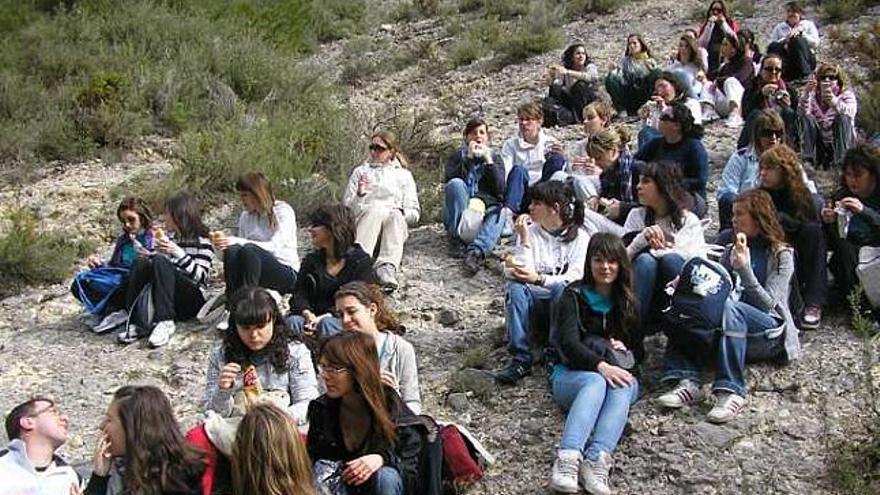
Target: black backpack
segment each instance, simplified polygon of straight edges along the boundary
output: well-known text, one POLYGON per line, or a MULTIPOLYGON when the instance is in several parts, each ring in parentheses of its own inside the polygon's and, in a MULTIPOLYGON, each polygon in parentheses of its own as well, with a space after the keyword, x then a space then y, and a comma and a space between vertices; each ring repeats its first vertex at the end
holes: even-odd
POLYGON ((693 257, 684 264, 680 272, 678 281, 672 294, 670 306, 664 312, 668 321, 675 326, 683 325, 689 327, 708 329, 717 329, 722 327, 725 305, 733 290, 732 278, 724 266, 719 263, 698 257, 693 257))

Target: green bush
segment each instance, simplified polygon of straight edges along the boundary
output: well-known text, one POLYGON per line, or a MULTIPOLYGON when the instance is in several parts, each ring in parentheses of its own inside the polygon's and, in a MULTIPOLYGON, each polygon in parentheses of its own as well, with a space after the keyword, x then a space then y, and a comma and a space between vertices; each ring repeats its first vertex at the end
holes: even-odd
POLYGON ((28 285, 60 282, 69 276, 74 263, 92 251, 92 246, 87 243, 74 241, 60 233, 51 233, 43 230, 34 212, 26 208, 14 208, 4 213, 5 233, 0 239, 0 275, 4 282, 0 287, 0 298, 15 294, 28 285))
POLYGON ((466 65, 487 56, 493 52, 493 44, 504 37, 504 28, 497 17, 492 16, 481 19, 471 24, 450 48, 449 57, 454 67, 466 65))
POLYGON ((826 0, 821 3, 821 9, 826 19, 832 22, 837 22, 856 17, 863 14, 868 7, 874 6, 880 4, 880 0, 826 0))
POLYGON ((519 63, 531 56, 544 53, 559 48, 563 42, 561 28, 562 20, 558 10, 547 5, 547 2, 537 1, 530 4, 528 15, 507 38, 499 39, 495 46, 496 51, 502 64, 519 63))

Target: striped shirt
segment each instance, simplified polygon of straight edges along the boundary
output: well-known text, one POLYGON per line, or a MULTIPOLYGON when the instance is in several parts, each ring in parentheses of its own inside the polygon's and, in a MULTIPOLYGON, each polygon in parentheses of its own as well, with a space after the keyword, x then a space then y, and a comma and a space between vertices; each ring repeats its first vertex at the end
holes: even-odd
POLYGON ((202 288, 206 286, 207 280, 214 257, 214 253, 213 246, 207 238, 200 237, 196 240, 181 240, 177 242, 176 247, 170 255, 170 259, 176 266, 180 270, 202 288))

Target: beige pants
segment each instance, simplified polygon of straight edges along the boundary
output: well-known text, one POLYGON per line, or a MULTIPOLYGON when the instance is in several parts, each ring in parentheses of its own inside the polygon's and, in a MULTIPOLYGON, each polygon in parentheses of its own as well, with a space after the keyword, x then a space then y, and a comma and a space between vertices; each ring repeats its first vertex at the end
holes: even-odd
POLYGON ((403 214, 400 210, 381 207, 376 207, 365 210, 360 216, 357 221, 356 241, 368 254, 373 255, 377 242, 379 243, 379 252, 376 258, 376 266, 387 262, 398 268, 402 257, 404 244, 408 236, 408 227, 403 214))

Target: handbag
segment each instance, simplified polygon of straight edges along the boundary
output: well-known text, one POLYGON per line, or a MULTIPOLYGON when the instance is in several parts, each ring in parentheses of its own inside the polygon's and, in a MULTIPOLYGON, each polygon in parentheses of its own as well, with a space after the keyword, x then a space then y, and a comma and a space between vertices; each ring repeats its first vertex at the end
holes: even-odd
POLYGON ((92 315, 102 315, 108 302, 117 290, 121 287, 123 280, 130 270, 126 267, 112 266, 100 266, 90 270, 82 271, 75 276, 71 286, 71 290, 73 294, 92 315))

